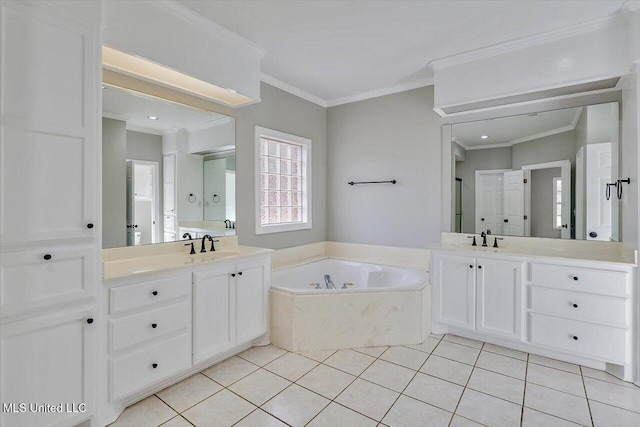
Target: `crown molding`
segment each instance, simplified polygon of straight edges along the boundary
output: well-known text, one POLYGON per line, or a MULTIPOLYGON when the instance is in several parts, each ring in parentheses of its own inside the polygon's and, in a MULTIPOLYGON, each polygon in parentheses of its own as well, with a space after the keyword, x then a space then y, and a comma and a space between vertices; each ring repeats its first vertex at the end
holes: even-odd
MULTIPOLYGON (((620 17, 620 12, 616 14, 590 21, 546 32, 523 37, 477 49, 456 54, 438 59, 432 60, 427 64, 431 69, 436 70, 488 58, 526 48, 540 45, 603 29, 616 24, 620 17)), ((630 8, 635 6, 629 6, 630 10, 636 10, 630 8)))
POLYGON ((108 112, 110 111, 104 111, 103 109, 102 113, 102 117, 105 118, 126 122, 129 120, 129 117, 116 113, 108 112))
POLYGON ((535 134, 523 137, 513 140, 509 141, 509 145, 514 145, 525 142, 550 136, 554 135, 573 130, 575 129, 575 125, 570 124, 559 128, 553 129, 535 134))
POLYGON ((313 103, 326 108, 328 105, 327 101, 321 98, 295 86, 291 85, 265 73, 261 73, 261 81, 277 88, 313 103))
POLYGON ((234 118, 227 116, 223 116, 197 124, 184 128, 188 132, 195 132, 213 127, 224 124, 229 122, 234 118))
POLYGON ((327 106, 331 107, 350 103, 369 99, 392 94, 406 91, 422 87, 429 86, 434 84, 433 78, 428 78, 415 81, 373 90, 331 100, 327 101, 327 106))
POLYGON ((249 49, 255 54, 261 58, 265 57, 266 50, 254 43, 210 19, 200 14, 175 0, 156 0, 148 3, 160 6, 175 15, 180 17, 198 27, 204 28, 212 34, 239 44, 249 49))
POLYGON ((126 130, 131 131, 156 135, 160 136, 164 136, 164 132, 160 130, 148 128, 127 123, 126 126, 126 130))
MULTIPOLYGON (((514 144, 512 144, 508 142, 506 143, 498 143, 490 144, 479 146, 467 146, 469 147, 464 149, 468 150, 479 150, 484 149, 499 148, 503 148, 510 147, 514 144)), ((460 142, 457 143, 460 144, 460 142)))

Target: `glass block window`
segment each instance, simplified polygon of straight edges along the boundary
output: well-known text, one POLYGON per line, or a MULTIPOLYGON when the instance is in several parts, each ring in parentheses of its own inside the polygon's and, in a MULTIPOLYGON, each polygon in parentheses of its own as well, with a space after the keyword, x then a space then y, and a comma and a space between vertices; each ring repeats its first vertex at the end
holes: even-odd
POLYGON ((256 205, 257 209, 256 228, 257 234, 292 230, 306 228, 310 228, 309 168, 310 140, 263 128, 256 127, 256 164, 259 174, 256 187, 257 195, 256 205))

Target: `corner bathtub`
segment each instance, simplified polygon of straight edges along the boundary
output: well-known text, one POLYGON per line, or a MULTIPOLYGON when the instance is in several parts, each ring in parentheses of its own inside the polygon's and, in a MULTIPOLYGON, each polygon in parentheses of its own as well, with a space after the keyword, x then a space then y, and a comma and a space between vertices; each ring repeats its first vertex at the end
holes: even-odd
POLYGON ((333 259, 325 259, 294 267, 275 271, 272 276, 271 297, 271 342, 291 351, 318 350, 408 344, 417 344, 423 342, 430 332, 430 289, 428 273, 424 271, 333 259), (324 278, 326 274, 330 276, 337 289, 326 289, 324 278))

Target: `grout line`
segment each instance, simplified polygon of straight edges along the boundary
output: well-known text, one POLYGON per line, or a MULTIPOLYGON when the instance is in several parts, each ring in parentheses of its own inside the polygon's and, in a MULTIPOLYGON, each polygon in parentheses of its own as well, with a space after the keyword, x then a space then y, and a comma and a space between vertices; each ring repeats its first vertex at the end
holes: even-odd
MULTIPOLYGON (((463 385, 463 390, 454 409, 449 425, 450 426, 453 421, 453 417, 455 416, 457 411, 466 391, 471 378, 476 368, 477 362, 478 361, 483 348, 484 348, 484 343, 483 343, 473 365, 472 370, 464 386, 463 385)), ((471 421, 478 422, 474 420, 473 420, 471 421)))
POLYGON ((527 358, 525 368, 525 373, 524 384, 522 401, 521 412, 521 416, 520 425, 523 426, 524 420, 524 413, 525 403, 527 384, 529 361, 529 355, 527 352, 527 358))

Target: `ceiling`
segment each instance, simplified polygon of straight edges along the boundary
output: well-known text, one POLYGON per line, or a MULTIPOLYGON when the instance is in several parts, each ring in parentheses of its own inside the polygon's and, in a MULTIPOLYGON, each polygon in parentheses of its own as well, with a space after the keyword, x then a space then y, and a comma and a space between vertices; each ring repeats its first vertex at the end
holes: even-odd
POLYGON ((619 10, 624 0, 599 0, 509 1, 505 0, 413 1, 300 1, 272 0, 254 1, 178 0, 184 5, 264 48, 266 53, 261 66, 265 82, 302 91, 300 94, 320 104, 334 105, 372 96, 432 84, 432 73, 427 64, 432 60, 510 40, 596 19, 613 14, 619 10))
POLYGON ((452 126, 452 138, 463 147, 468 149, 491 148, 497 146, 506 146, 571 130, 575 128, 582 111, 582 107, 559 110, 474 122, 456 124, 452 126), (482 135, 489 136, 485 139, 481 139, 482 135))
POLYGON ((166 131, 178 128, 190 128, 227 117, 223 115, 193 108, 147 96, 112 86, 104 86, 103 94, 103 117, 126 121, 127 129, 162 135, 166 131), (156 116, 159 120, 150 120, 148 116, 156 116))

